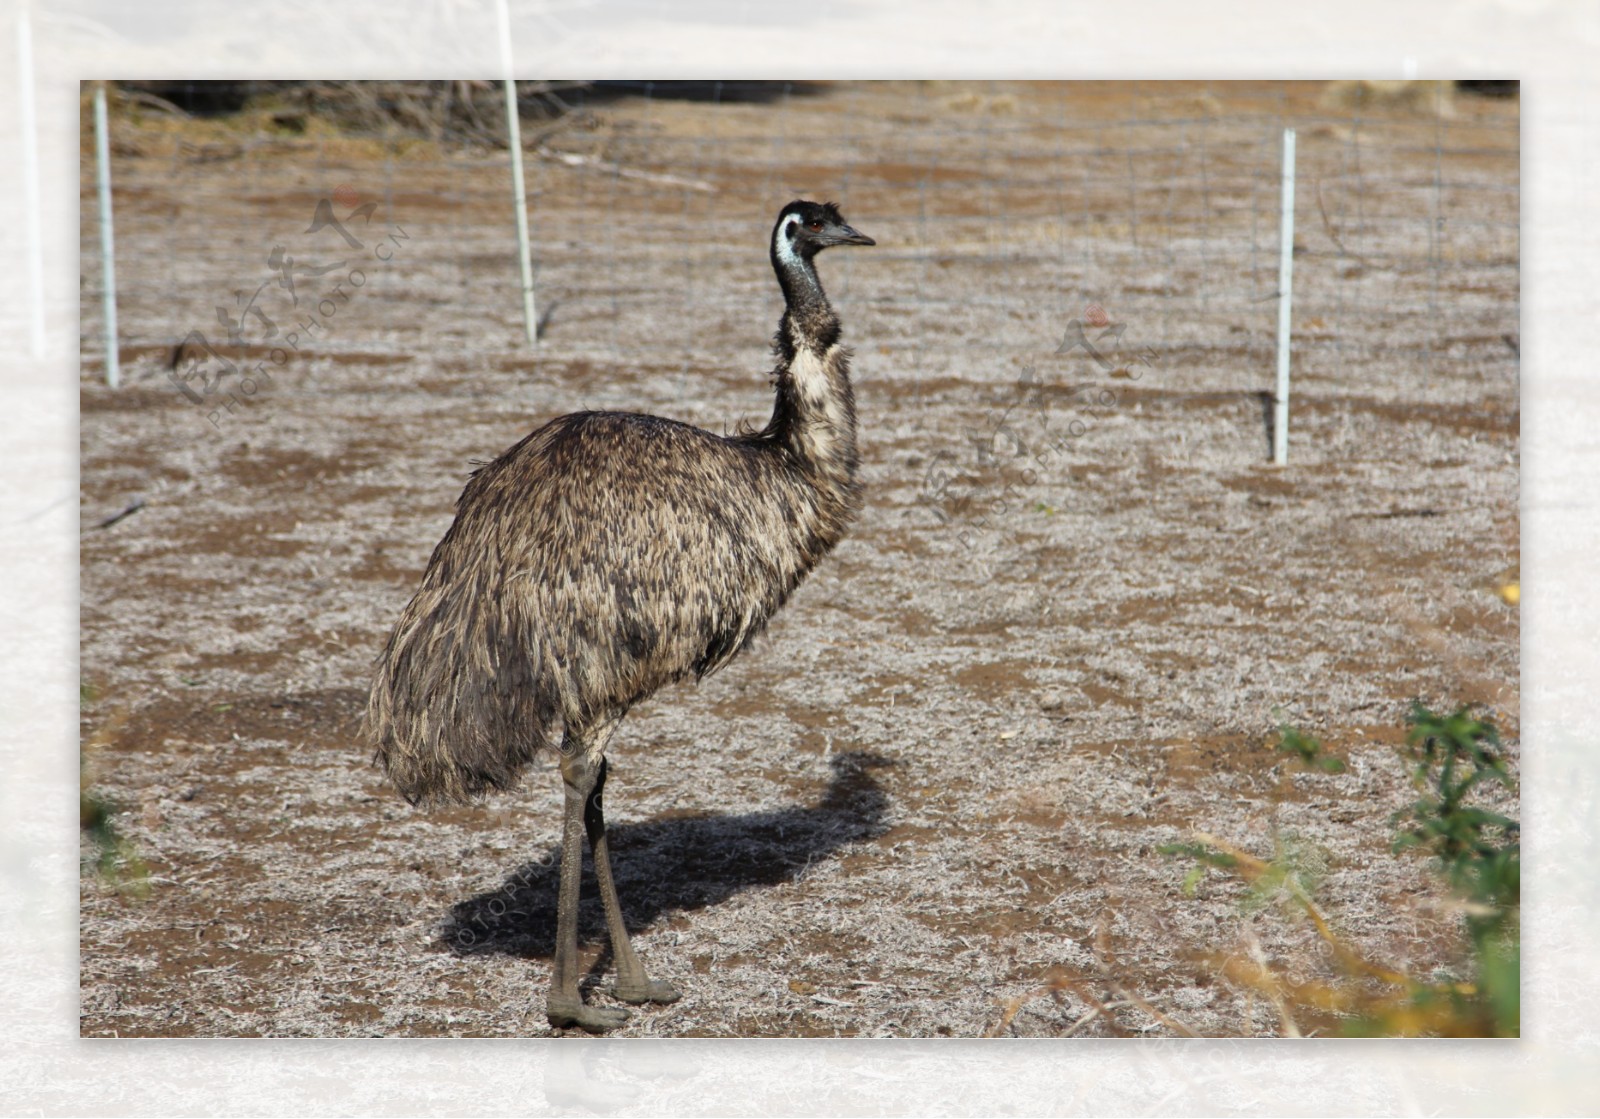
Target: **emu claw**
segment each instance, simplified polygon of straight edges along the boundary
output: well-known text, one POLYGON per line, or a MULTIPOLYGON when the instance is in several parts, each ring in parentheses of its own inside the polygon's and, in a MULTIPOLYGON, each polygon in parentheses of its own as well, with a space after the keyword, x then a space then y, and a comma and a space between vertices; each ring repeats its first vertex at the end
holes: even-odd
POLYGON ((593 1007, 580 1002, 575 1005, 551 1000, 547 1007, 547 1018, 551 1026, 557 1028, 570 1028, 575 1026, 591 1033, 603 1033, 622 1026, 631 1015, 629 1011, 619 1008, 593 1007))
POLYGON ((658 980, 648 980, 641 986, 624 985, 621 981, 611 988, 610 993, 621 1001, 636 1005, 646 1003, 667 1004, 677 1001, 682 997, 680 992, 668 983, 658 980))

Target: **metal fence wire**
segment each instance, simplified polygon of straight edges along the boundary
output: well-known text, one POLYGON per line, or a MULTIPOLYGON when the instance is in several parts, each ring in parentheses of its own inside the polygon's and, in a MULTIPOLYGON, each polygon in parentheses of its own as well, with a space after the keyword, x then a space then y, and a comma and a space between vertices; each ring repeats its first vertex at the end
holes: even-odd
MULTIPOLYGON (((604 367, 648 364, 693 413, 706 366, 758 367, 778 306, 764 242, 775 212, 793 196, 826 196, 880 243, 871 261, 841 252, 823 271, 860 353, 857 374, 1008 385, 1058 350, 1078 322, 1116 367, 1159 368, 1163 387, 1185 391, 1270 390, 1274 365, 1281 135, 1287 125, 1300 135, 1293 348, 1295 384, 1333 393, 1374 392, 1373 365, 1409 366, 1408 398, 1452 399, 1465 384, 1515 383, 1518 351, 1519 126, 1515 89, 1474 90, 1447 83, 924 83, 521 82, 519 92, 541 341, 530 350, 523 332, 503 103, 497 83, 123 83, 111 87, 111 163, 117 246, 120 350, 131 386, 180 394, 194 406, 197 433, 216 434, 216 407, 264 416, 274 394, 320 392, 330 365, 366 365, 375 391, 395 355, 484 355, 484 372, 551 361, 592 363, 591 404, 609 404, 604 367)), ((81 346, 86 383, 105 375, 92 112, 85 87, 81 184, 81 346)))
MULTIPOLYGON (((122 384, 106 385, 92 87, 83 92, 79 533, 85 781, 155 871, 146 903, 85 878, 80 956, 83 1035, 522 1035, 542 1025, 529 985, 556 941, 560 814, 555 773, 530 773, 526 795, 422 815, 402 806, 359 731, 378 655, 451 522, 468 474, 556 416, 591 408, 646 412, 723 433, 771 415, 772 337, 784 305, 768 254, 774 220, 793 198, 830 199, 876 246, 829 249, 816 264, 851 348, 862 503, 858 520, 735 666, 632 709, 612 755, 617 872, 627 914, 687 998, 624 1026, 637 1035, 1335 1034, 1372 1008, 1398 1029, 1456 1030, 1421 1014, 1476 977, 1435 869, 1390 845, 1417 796, 1397 744, 1409 704, 1487 710, 1520 769, 1519 97, 1444 83, 907 83, 519 83, 538 339, 527 341, 503 91, 499 83, 115 83, 107 90, 122 384), (1314 888, 1344 951, 1308 923, 1242 907, 1243 882, 1190 876, 1191 840, 1235 848, 1314 888), (1289 458, 1273 465, 1285 131, 1296 132, 1289 458), (1314 735, 1347 771, 1299 770, 1287 743, 1314 735)), ((518 587, 580 568, 631 601, 633 541, 674 516, 620 495, 581 557, 535 572, 485 531, 484 625, 534 633, 518 587)), ((601 452, 525 460, 497 478, 530 487, 601 452)), ((1516 790, 1496 787, 1487 808, 1513 814, 1516 790)), ((541 501, 507 489, 505 516, 541 501)))

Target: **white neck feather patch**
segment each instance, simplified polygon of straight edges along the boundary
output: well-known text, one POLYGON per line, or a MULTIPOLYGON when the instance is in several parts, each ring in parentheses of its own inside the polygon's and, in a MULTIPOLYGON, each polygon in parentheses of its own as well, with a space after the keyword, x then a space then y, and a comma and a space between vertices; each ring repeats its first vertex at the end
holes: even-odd
POLYGON ((787 264, 793 264, 800 263, 800 258, 794 250, 793 243, 790 233, 800 224, 802 218, 797 214, 792 214, 775 229, 775 251, 781 261, 787 264))

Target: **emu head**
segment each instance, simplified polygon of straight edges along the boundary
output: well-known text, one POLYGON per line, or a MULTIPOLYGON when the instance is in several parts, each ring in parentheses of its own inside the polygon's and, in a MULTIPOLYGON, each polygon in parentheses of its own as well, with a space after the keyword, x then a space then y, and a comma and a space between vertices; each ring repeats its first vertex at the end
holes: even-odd
POLYGON ((845 222, 835 204, 798 200, 790 203, 781 211, 773 233, 773 255, 780 261, 808 261, 823 249, 837 245, 875 245, 873 239, 857 231, 845 222))

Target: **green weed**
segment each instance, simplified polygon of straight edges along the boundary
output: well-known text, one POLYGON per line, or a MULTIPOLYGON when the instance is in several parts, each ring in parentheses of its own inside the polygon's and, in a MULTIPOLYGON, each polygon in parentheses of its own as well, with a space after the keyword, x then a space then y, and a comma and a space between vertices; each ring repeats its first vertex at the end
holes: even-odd
MULTIPOLYGON (((1402 752, 1417 798, 1390 818, 1395 854, 1418 850, 1429 855, 1450 897, 1449 907, 1462 915, 1472 978, 1465 982, 1424 980, 1364 958, 1337 936, 1313 898, 1325 864, 1319 849, 1289 834, 1278 839, 1272 860, 1261 859, 1202 832, 1193 842, 1162 845, 1158 851, 1194 861, 1182 883, 1189 896, 1208 872, 1218 870, 1250 885, 1244 908, 1258 910, 1270 902, 1308 916, 1338 962, 1341 977, 1333 981, 1296 983, 1268 965, 1262 956, 1222 958, 1219 968, 1228 980, 1264 995, 1277 1007, 1286 1034, 1299 1034, 1295 1019, 1311 1013, 1336 1016, 1349 1036, 1520 1036, 1520 827, 1517 821, 1476 803, 1473 794, 1488 782, 1514 788, 1495 727, 1464 708, 1442 717, 1416 702, 1402 752)), ((1343 762, 1324 753, 1317 739, 1281 725, 1276 751, 1328 774, 1344 772, 1343 762)))
MULTIPOLYGON (((115 819, 122 808, 94 787, 91 759, 104 743, 117 735, 127 718, 126 709, 119 709, 111 714, 100 729, 83 745, 80 755, 80 832, 86 843, 82 858, 84 866, 126 896, 147 897, 149 890, 149 869, 133 844, 117 827, 115 819)), ((80 706, 87 709, 97 698, 93 685, 80 683, 80 706)))

